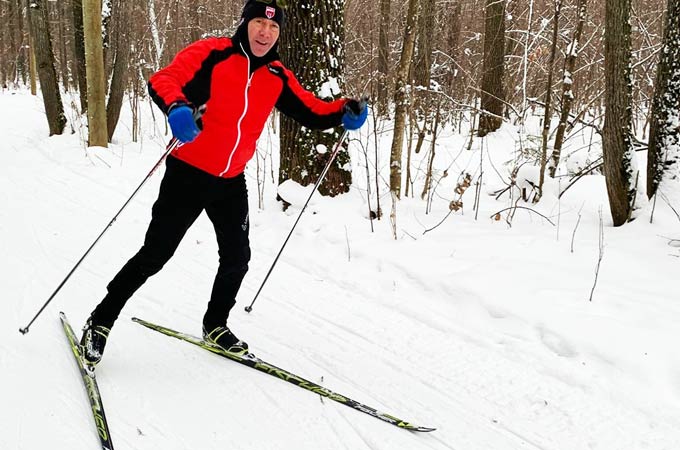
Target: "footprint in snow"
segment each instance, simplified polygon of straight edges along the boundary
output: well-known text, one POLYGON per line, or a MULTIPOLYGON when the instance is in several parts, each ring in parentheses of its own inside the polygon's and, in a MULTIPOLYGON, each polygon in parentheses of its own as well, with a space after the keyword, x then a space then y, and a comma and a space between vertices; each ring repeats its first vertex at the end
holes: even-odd
POLYGON ((553 331, 546 329, 544 326, 540 325, 536 327, 541 341, 549 350, 561 357, 573 357, 577 354, 573 347, 563 338, 553 331))

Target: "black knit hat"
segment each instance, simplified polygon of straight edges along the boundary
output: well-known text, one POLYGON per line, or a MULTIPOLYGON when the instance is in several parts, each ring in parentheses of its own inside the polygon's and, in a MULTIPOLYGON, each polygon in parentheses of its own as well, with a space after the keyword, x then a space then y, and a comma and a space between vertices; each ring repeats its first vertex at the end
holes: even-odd
POLYGON ((285 5, 285 3, 280 0, 247 0, 241 15, 244 23, 248 23, 252 19, 260 17, 269 19, 275 21, 282 29, 285 23, 285 13, 281 5, 285 5))

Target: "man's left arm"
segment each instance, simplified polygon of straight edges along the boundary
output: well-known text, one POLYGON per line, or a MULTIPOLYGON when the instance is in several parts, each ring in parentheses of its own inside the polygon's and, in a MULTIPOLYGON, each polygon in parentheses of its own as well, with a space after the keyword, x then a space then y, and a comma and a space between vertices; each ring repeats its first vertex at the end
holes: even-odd
POLYGON ((345 112, 345 106, 350 99, 341 99, 333 101, 324 101, 302 87, 290 70, 278 65, 272 65, 269 70, 283 80, 283 88, 275 107, 287 116, 292 118, 305 127, 312 129, 326 129, 336 127, 342 124, 342 118, 345 112))

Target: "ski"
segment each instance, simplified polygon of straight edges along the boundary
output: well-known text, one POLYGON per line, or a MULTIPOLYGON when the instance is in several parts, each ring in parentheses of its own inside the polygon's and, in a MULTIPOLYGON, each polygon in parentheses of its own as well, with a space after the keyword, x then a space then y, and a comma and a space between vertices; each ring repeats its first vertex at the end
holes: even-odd
POLYGON ((191 343, 201 348, 238 363, 283 380, 319 395, 327 398, 364 413, 403 429, 416 432, 432 432, 436 428, 417 426, 389 414, 384 413, 345 396, 334 392, 316 383, 307 380, 293 373, 275 366, 257 357, 251 353, 241 355, 228 352, 195 336, 183 333, 133 317, 133 321, 148 328, 171 337, 191 343))
POLYGON ((67 319, 64 313, 60 311, 60 317, 64 331, 69 342, 73 355, 80 370, 83 382, 90 404, 98 436, 101 444, 102 450, 113 450, 113 446, 109 429, 105 414, 101 397, 94 373, 94 369, 88 369, 85 365, 82 358, 79 344, 74 332, 67 319))

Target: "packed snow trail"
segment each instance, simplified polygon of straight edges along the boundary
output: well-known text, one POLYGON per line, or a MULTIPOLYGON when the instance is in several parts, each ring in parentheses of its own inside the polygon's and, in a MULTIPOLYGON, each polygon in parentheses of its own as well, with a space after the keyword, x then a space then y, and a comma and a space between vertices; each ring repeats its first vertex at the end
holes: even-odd
MULTIPOLYGON (((563 206, 563 236, 557 241, 554 228, 519 216, 512 228, 459 214, 429 234, 422 235, 424 220, 431 226, 447 213, 444 205, 426 217, 420 202, 405 198, 400 205, 400 239, 392 239, 387 219, 375 223, 375 234, 359 210, 360 196, 357 191, 333 200, 320 198, 304 216, 251 315, 244 312, 297 213, 281 213, 273 199, 274 187, 266 186, 264 210, 257 210, 256 175, 249 169, 253 260, 229 323, 257 355, 375 407, 438 428, 433 434, 413 435, 244 368, 168 339, 157 339, 129 320, 133 315, 197 334, 218 261, 212 226, 203 215, 189 231, 173 259, 133 296, 114 328, 96 375, 117 449, 330 449, 499 450, 680 449, 680 364, 675 343, 679 341, 678 260, 659 236, 673 236, 677 220, 659 209, 654 226, 639 220, 618 230, 607 229, 607 250, 594 302, 588 302, 597 250, 597 208, 585 207, 572 254, 569 241, 581 204, 603 200, 599 179, 585 180, 569 194, 578 198, 563 206)), ((0 168, 0 240, 3 303, 0 318, 0 448, 16 450, 51 449, 86 450, 97 445, 90 412, 57 316, 60 309, 68 314, 76 333, 103 294, 108 281, 141 244, 163 171, 153 177, 26 335, 18 333, 159 157, 167 138, 147 131, 142 144, 131 143, 121 134, 109 149, 84 150, 75 134, 47 138, 39 101, 24 93, 0 94, 4 138, 0 168)), ((490 214, 502 207, 488 199, 481 203, 490 214)), ((145 130, 155 129, 147 117, 145 130)))

